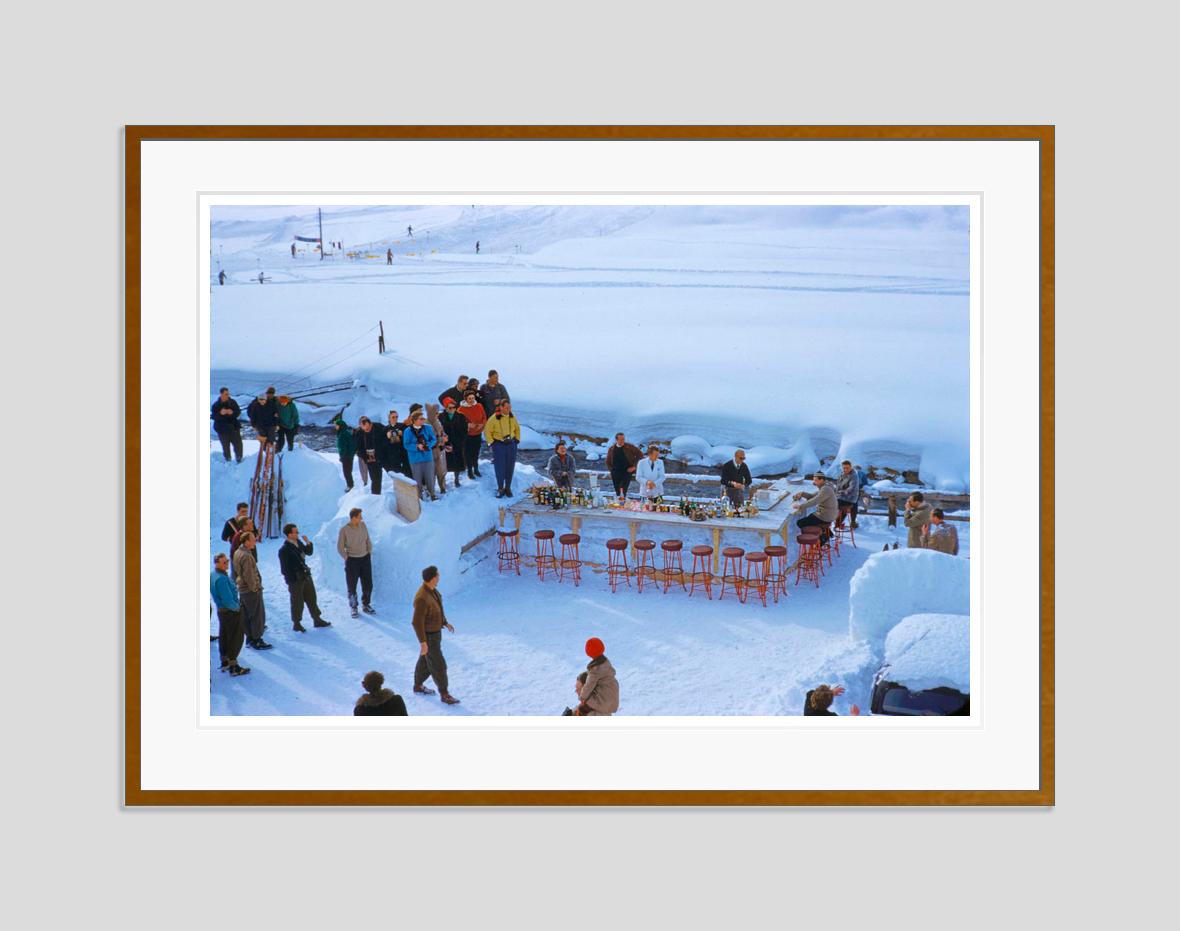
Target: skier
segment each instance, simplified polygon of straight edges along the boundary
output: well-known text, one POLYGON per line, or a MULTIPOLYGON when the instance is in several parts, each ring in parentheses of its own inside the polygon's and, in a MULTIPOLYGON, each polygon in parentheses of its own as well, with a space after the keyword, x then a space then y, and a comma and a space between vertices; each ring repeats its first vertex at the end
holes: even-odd
POLYGON ((265 627, 265 607, 263 599, 263 584, 257 564, 257 539, 252 532, 244 532, 239 547, 233 558, 234 576, 238 590, 242 620, 246 642, 249 647, 260 650, 271 649, 272 645, 264 641, 263 634, 265 627))
POLYGON ((307 632, 301 623, 304 605, 306 605, 316 628, 331 627, 330 622, 324 620, 318 606, 316 592, 310 569, 306 564, 305 557, 313 553, 313 545, 307 536, 303 534, 301 543, 297 524, 286 524, 283 529, 286 540, 278 552, 281 570, 289 590, 293 630, 297 632, 307 632))
POLYGON ((337 549, 345 564, 346 584, 352 618, 358 618, 357 581, 361 582, 361 599, 365 613, 370 614, 376 613, 371 604, 371 598, 373 585, 371 560, 372 542, 366 526, 362 521, 362 508, 351 508, 349 515, 349 521, 341 526, 338 536, 337 549))
POLYGON ((477 255, 480 253, 480 243, 478 240, 475 245, 475 251, 477 255))
POLYGON ((636 471, 638 462, 642 458, 642 454, 637 446, 626 442, 624 434, 620 431, 615 437, 616 443, 609 448, 606 459, 606 467, 610 473, 615 495, 620 498, 625 498, 631 481, 636 471))
POLYGON ((296 243, 292 242, 290 249, 292 258, 296 257, 296 243))
POLYGON ((353 473, 353 461, 355 456, 356 448, 353 430, 344 420, 341 413, 332 421, 336 432, 336 446, 346 484, 349 491, 354 488, 353 473))
POLYGON ((258 280, 260 284, 264 283, 266 279, 263 272, 261 270, 258 275, 258 280))
POLYGON ((425 491, 432 501, 437 501, 434 486, 435 472, 433 451, 437 444, 437 438, 433 429, 426 421, 425 413, 420 409, 411 414, 411 425, 403 432, 403 445, 413 478, 416 483, 419 500, 423 498, 425 491))
POLYGON ((420 653, 415 667, 413 691, 418 694, 431 695, 436 692, 425 685, 426 678, 433 678, 444 704, 458 704, 459 700, 450 695, 446 661, 441 648, 441 634, 443 627, 453 634, 455 629, 446 619, 441 596, 437 589, 440 576, 436 566, 428 566, 422 572, 423 584, 414 596, 412 625, 420 645, 420 653))
POLYGON ((569 490, 572 488, 576 465, 573 456, 568 454, 566 442, 560 441, 556 444, 554 454, 548 459, 547 471, 559 489, 569 490))
POLYGON ((469 385, 459 409, 467 421, 468 425, 465 441, 464 456, 468 477, 472 479, 481 477, 478 467, 478 459, 483 437, 483 432, 486 421, 486 415, 482 405, 478 402, 477 393, 471 389, 469 385))
POLYGON ((236 513, 234 517, 228 518, 223 526, 221 537, 222 541, 229 543, 243 526, 248 518, 248 512, 249 506, 247 502, 239 502, 236 506, 236 513))
POLYGON ((243 450, 239 419, 241 415, 240 405, 230 396, 228 388, 222 387, 219 391, 219 397, 213 404, 211 410, 211 419, 221 445, 225 461, 230 461, 232 448, 236 462, 242 462, 243 450))
POLYGON ((387 265, 393 265, 393 256, 392 249, 388 247, 386 257, 387 261, 387 265))
POLYGON ((468 423, 464 414, 460 412, 454 399, 448 397, 444 405, 445 409, 441 422, 445 438, 444 449, 447 471, 452 472, 454 488, 460 487, 460 473, 466 468, 465 459, 465 451, 468 434, 468 423))
POLYGON ((276 439, 278 424, 277 404, 274 399, 276 389, 272 386, 267 388, 265 394, 257 397, 247 408, 247 417, 257 433, 260 443, 274 444, 276 439))
POLYGON ((580 702, 573 712, 574 716, 609 716, 618 711, 620 694, 616 671, 604 653, 604 643, 598 638, 592 637, 585 643, 585 653, 590 659, 586 669, 587 677, 577 690, 580 702))
POLYGON ((367 472, 371 493, 375 495, 381 495, 382 477, 382 464, 386 457, 384 432, 373 428, 372 421, 367 417, 360 417, 360 425, 354 433, 354 437, 357 454, 362 464, 362 476, 367 472))
POLYGON ((487 422, 484 432, 484 436, 492 451, 494 469, 498 488, 496 497, 512 497, 511 486, 516 457, 516 453, 521 437, 520 424, 511 411, 511 403, 505 399, 497 407, 496 412, 487 422))
POLYGON ((403 698, 391 690, 383 688, 384 680, 383 674, 377 671, 370 671, 361 679, 365 693, 357 700, 353 712, 354 716, 408 716, 403 698))
POLYGON ((653 444, 649 444, 646 456, 637 464, 636 475, 641 496, 648 498, 662 497, 664 491, 664 483, 666 475, 665 463, 659 457, 659 449, 653 444))
POLYGON ((210 578, 210 592, 218 613, 219 623, 218 645, 221 671, 227 671, 235 677, 249 673, 250 669, 239 666, 237 661, 243 638, 240 604, 237 588, 228 576, 229 557, 224 553, 218 553, 214 559, 214 569, 210 578))
POLYGON ((218 278, 220 286, 224 286, 226 279, 226 274, 223 268, 222 270, 219 271, 218 278))
POLYGON ((721 471, 721 484, 732 505, 739 508, 746 499, 752 481, 752 477, 749 469, 745 462, 745 451, 737 448, 732 459, 724 464, 721 471))
POLYGON ((411 238, 413 238, 413 235, 412 226, 407 225, 407 235, 411 238))
POLYGON ((284 439, 288 448, 293 450, 295 437, 299 431, 300 418, 297 406, 289 396, 284 395, 278 397, 278 408, 277 412, 278 426, 278 438, 276 452, 282 452, 284 447, 284 439))

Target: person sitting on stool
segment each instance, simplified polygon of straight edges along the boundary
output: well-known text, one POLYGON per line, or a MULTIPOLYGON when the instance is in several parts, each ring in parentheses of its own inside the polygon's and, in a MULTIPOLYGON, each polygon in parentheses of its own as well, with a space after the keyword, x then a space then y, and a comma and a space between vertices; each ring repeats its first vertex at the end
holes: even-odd
POLYGON ((826 483, 826 478, 820 471, 813 474, 812 479, 817 491, 812 493, 797 492, 792 499, 800 502, 793 511, 801 514, 814 507, 815 514, 802 516, 795 522, 800 529, 812 526, 819 526, 824 534, 839 514, 839 507, 835 493, 831 486, 826 483))

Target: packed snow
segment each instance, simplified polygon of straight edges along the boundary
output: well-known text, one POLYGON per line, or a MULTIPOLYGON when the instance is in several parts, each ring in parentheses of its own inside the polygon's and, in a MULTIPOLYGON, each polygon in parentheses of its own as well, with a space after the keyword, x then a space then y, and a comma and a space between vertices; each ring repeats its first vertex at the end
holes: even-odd
POLYGON ((882 677, 916 691, 944 686, 954 688, 965 694, 970 694, 970 617, 965 615, 924 613, 907 616, 887 634, 882 677))
POLYGON ((849 631, 852 638, 880 647, 890 630, 904 618, 916 613, 970 614, 969 581, 969 561, 961 547, 959 557, 923 549, 902 549, 876 553, 869 557, 851 580, 849 603, 849 631))

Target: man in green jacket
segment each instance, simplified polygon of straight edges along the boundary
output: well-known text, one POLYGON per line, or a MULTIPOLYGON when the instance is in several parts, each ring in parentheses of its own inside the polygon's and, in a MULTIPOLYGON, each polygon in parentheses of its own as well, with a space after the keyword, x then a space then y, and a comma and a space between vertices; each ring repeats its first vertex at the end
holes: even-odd
POLYGON ((352 490, 354 486, 353 473, 353 464, 356 448, 352 429, 344 420, 342 414, 333 419, 333 424, 336 430, 336 447, 340 459, 342 470, 348 490, 352 490))
POLYGON ((288 448, 293 450, 295 437, 298 432, 300 421, 298 409, 294 401, 289 396, 283 395, 278 398, 278 438, 276 446, 276 453, 283 451, 285 439, 288 448))

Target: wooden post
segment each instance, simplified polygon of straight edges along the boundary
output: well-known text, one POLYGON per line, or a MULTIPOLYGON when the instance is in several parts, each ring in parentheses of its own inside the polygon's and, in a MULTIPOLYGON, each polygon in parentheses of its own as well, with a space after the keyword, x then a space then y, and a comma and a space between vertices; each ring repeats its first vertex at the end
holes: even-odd
POLYGON ((572 516, 571 521, 571 532, 576 534, 580 532, 581 522, 581 516, 572 516))
POLYGON ((522 522, 523 514, 520 512, 514 512, 514 525, 515 529, 519 532, 522 522))
POLYGON ((638 522, 633 520, 629 522, 630 534, 630 553, 633 561, 635 558, 635 545, 637 537, 638 522))
POLYGON ((888 512, 888 527, 896 527, 898 515, 896 501, 895 497, 892 495, 887 496, 888 512))
POLYGON ((719 527, 712 528, 713 548, 713 574, 715 575, 718 571, 720 563, 721 531, 719 527))
POLYGON ((505 522, 506 512, 505 507, 498 507, 499 517, 499 526, 503 527, 505 522))
POLYGON ((379 343, 379 354, 385 354, 385 342, 383 328, 383 321, 379 321, 379 331, 380 329, 378 345, 379 343))

